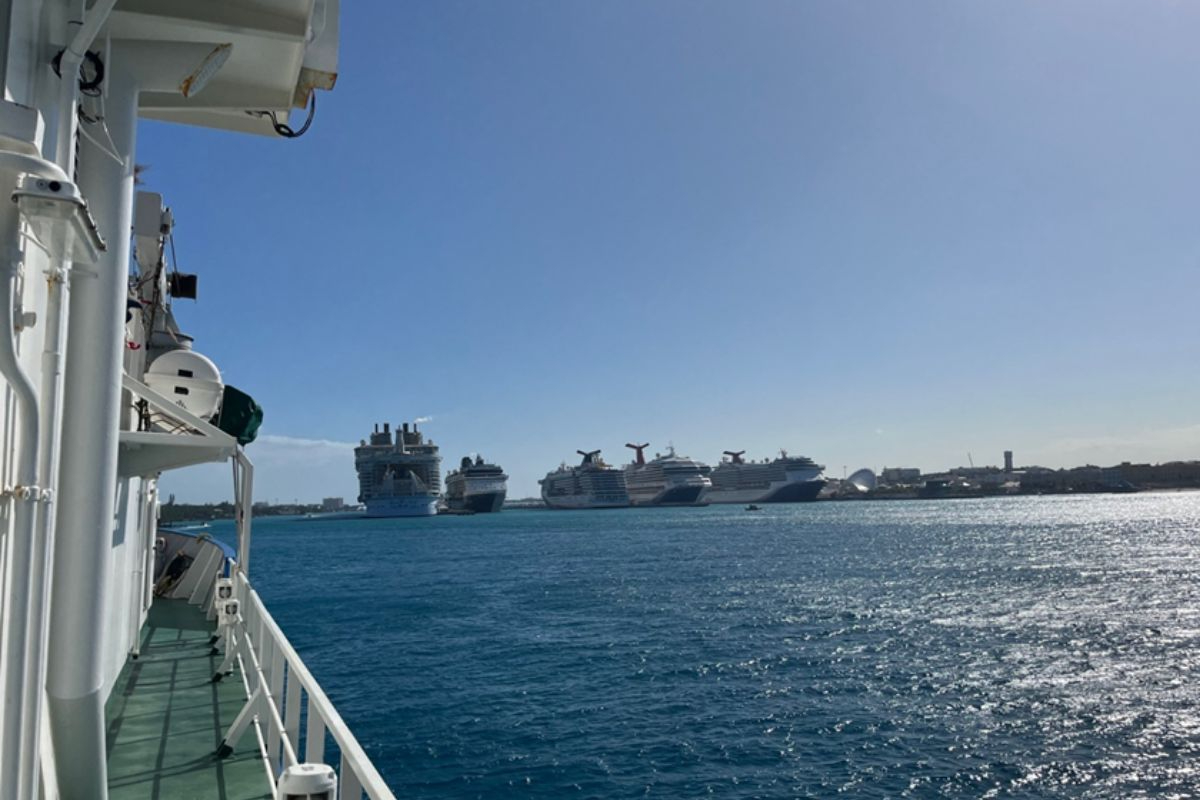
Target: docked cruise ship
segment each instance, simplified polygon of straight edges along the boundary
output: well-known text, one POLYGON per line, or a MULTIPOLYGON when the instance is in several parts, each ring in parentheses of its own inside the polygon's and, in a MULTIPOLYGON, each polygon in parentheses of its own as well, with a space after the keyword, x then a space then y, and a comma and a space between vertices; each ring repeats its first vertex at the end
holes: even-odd
POLYGON ((703 497, 709 503, 769 503, 814 501, 825 484, 822 474, 824 467, 804 456, 790 456, 782 450, 780 457, 767 461, 746 463, 743 458, 744 451, 725 451, 725 458, 711 472, 712 487, 703 497))
POLYGON ((645 459, 644 451, 648 444, 627 444, 635 453, 634 461, 625 467, 625 480, 632 505, 698 505, 704 503, 703 494, 713 485, 709 477, 711 467, 687 457, 677 455, 673 447, 668 447, 668 452, 665 456, 657 454, 648 463, 645 459))
POLYGON ((550 508, 569 509, 617 508, 630 506, 630 497, 627 489, 624 471, 606 464, 600 457, 601 450, 587 451, 578 450, 583 459, 579 466, 569 467, 565 463, 539 481, 543 500, 550 508))
POLYGON ((388 423, 383 423, 382 432, 377 424, 368 442, 364 441, 355 450, 355 462, 360 485, 359 502, 364 504, 368 517, 394 517, 431 516, 437 513, 437 500, 440 493, 440 457, 437 446, 431 441, 425 441, 416 424, 405 423, 395 431, 395 442, 388 423))
POLYGON ((461 461, 460 468, 449 473, 446 478, 446 502, 449 509, 484 513, 500 511, 506 497, 507 477, 500 466, 486 462, 478 454, 474 460, 465 456, 461 461))

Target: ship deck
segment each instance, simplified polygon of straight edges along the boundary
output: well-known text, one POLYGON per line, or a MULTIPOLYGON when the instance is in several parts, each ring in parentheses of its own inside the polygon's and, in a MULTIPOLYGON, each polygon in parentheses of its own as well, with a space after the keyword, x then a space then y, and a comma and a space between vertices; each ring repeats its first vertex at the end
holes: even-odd
POLYGON ((128 662, 120 675, 107 704, 108 779, 110 800, 260 800, 271 797, 263 763, 251 733, 246 733, 234 754, 221 761, 213 755, 224 733, 245 702, 242 680, 237 672, 214 684, 211 679, 222 658, 210 655, 213 624, 206 619, 203 610, 180 600, 156 598, 141 633, 141 656, 128 662))

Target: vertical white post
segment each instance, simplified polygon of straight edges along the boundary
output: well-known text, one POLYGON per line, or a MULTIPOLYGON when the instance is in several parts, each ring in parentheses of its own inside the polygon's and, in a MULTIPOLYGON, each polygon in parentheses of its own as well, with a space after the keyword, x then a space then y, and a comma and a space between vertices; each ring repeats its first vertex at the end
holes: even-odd
POLYGON ((60 790, 65 797, 102 800, 107 797, 103 683, 105 613, 108 607, 110 549, 114 524, 114 489, 116 485, 125 303, 133 195, 133 158, 136 136, 137 88, 130 76, 111 69, 107 82, 106 119, 112 140, 125 162, 119 165, 86 140, 80 144, 79 185, 90 201, 108 249, 99 261, 95 275, 77 275, 72 281, 64 397, 62 441, 72 454, 61 463, 53 579, 47 686, 55 751, 63 756, 57 760, 60 790))
POLYGON ((343 753, 341 758, 339 772, 339 800, 361 800, 362 791, 361 786, 352 764, 343 753))
POLYGON ((236 489, 238 502, 237 509, 238 559, 238 568, 243 574, 248 576, 251 536, 253 495, 253 464, 239 447, 235 460, 240 467, 236 489))
POLYGON ((130 601, 128 607, 130 654, 134 659, 140 656, 140 637, 139 637, 143 587, 146 567, 146 554, 144 550, 146 539, 145 535, 147 507, 146 498, 147 491, 144 484, 140 488, 137 507, 137 525, 138 539, 130 545, 135 548, 136 561, 133 566, 132 583, 133 589, 130 593, 130 601))
POLYGON ((146 552, 144 554, 144 576, 141 591, 141 612, 145 614, 153 600, 154 570, 155 564, 158 524, 158 488, 157 479, 152 479, 148 481, 149 488, 146 498, 146 528, 144 535, 146 552))
MULTIPOLYGON (((5 745, 0 750, 0 793, 7 797, 23 798, 20 779, 32 779, 32 759, 23 757, 22 750, 34 744, 23 739, 27 731, 35 731, 34 707, 26 706, 26 657, 32 642, 29 628, 31 575, 35 567, 34 535, 39 499, 37 481, 39 426, 37 398, 33 385, 19 363, 15 342, 14 307, 17 303, 17 273, 22 261, 16 251, 0 255, 0 322, 4 338, 0 343, 0 372, 16 400, 17 465, 14 484, 8 498, 13 522, 8 534, 4 608, 6 622, 3 639, 3 707, 0 713, 0 737, 5 745)), ((7 242, 19 242, 18 212, 14 206, 0 210, 0 236, 7 242)), ((0 174, 11 177, 7 171, 0 174)))
POLYGON ((301 705, 301 687, 298 679, 294 673, 289 663, 285 692, 284 709, 283 717, 285 726, 285 735, 295 749, 299 749, 299 740, 301 705))
MULTIPOLYGON (((276 710, 283 708, 283 666, 285 660, 280 646, 272 640, 271 654, 269 659, 270 671, 268 676, 269 702, 274 705, 276 710)), ((280 772, 281 737, 283 732, 270 724, 268 732, 268 756, 277 776, 280 772)))
POLYGON ((322 763, 324 756, 325 725, 316 706, 309 697, 308 712, 306 724, 306 735, 304 760, 309 763, 322 763))

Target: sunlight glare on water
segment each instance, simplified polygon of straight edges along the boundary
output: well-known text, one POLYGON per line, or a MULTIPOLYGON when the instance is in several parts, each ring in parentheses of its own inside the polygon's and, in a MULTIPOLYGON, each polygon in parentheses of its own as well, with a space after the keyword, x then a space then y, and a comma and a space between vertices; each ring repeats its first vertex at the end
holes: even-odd
POLYGON ((583 512, 521 512, 418 520, 256 521, 252 577, 264 599, 399 797, 829 797, 1186 797, 1200 792, 1200 650, 1196 549, 1200 541, 1200 493, 943 501, 824 503, 769 507, 752 515, 735 506, 583 512))

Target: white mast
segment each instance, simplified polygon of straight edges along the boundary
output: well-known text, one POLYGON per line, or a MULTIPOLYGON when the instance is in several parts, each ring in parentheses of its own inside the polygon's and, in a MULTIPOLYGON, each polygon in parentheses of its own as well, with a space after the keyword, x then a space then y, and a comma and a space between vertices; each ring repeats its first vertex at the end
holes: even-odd
POLYGON ((63 440, 71 455, 61 466, 50 626, 48 688, 53 739, 56 753, 71 755, 57 760, 61 790, 70 797, 107 797, 107 762, 104 744, 104 681, 103 662, 110 570, 96 567, 110 558, 117 466, 123 344, 123 317, 112 310, 124 307, 132 211, 137 89, 132 76, 112 63, 106 105, 108 131, 125 163, 119 164, 102 153, 88 140, 81 142, 80 187, 95 204, 98 226, 110 246, 93 274, 72 279, 64 393, 63 440))

